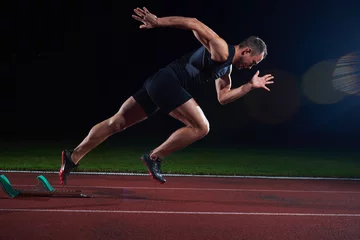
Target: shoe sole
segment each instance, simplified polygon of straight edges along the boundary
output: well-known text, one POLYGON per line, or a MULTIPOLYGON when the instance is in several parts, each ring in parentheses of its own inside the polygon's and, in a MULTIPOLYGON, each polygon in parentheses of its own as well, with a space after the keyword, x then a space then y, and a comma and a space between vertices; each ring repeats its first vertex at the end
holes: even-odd
POLYGON ((155 177, 153 175, 149 169, 144 159, 141 157, 140 159, 145 166, 148 171, 148 173, 149 173, 151 178, 157 181, 158 183, 162 184, 166 183, 159 180, 155 177))
POLYGON ((65 174, 64 169, 62 169, 65 164, 64 157, 66 156, 64 156, 65 154, 63 150, 62 153, 62 162, 59 174, 60 178, 60 184, 65 185, 66 185, 66 181, 65 178, 66 178, 65 174))

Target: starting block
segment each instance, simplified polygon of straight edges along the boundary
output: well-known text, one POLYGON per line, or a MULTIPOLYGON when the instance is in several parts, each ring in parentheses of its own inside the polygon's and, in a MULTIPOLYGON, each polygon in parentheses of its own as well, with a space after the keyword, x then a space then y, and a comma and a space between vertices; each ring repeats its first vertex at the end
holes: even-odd
POLYGON ((81 190, 57 190, 53 188, 49 182, 43 175, 39 175, 37 178, 38 180, 38 184, 32 189, 14 189, 9 180, 5 175, 1 175, 0 178, 0 184, 4 192, 11 198, 13 198, 19 196, 45 197, 70 197, 87 198, 92 197, 87 195, 83 194, 81 190))

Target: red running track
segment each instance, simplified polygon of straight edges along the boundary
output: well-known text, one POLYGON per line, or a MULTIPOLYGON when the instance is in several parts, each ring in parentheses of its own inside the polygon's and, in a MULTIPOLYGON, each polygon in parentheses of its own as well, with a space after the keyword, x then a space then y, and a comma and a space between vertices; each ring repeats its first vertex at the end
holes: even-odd
MULTIPOLYGON (((167 177, 167 183, 162 186, 147 176, 71 175, 66 189, 81 189, 86 194, 94 195, 94 198, 28 197, 20 197, 11 199, 1 191, 0 198, 0 213, 1 239, 82 239, 169 239, 173 240, 194 239, 274 239, 278 240, 287 239, 342 239, 360 239, 360 181, 314 180, 287 180, 263 179, 175 177, 167 177)), ((36 174, 6 173, 13 186, 22 189, 30 188, 37 183, 36 174)), ((57 190, 63 189, 56 174, 43 174, 57 190)))

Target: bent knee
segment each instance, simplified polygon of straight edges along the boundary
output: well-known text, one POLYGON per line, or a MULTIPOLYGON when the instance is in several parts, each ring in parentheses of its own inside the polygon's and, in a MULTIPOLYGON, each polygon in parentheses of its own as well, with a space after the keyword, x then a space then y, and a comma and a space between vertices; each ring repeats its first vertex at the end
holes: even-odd
POLYGON ((205 136, 209 133, 210 129, 210 125, 208 121, 206 120, 195 128, 196 130, 197 135, 200 137, 204 137, 205 136))
POLYGON ((116 115, 112 117, 108 120, 108 125, 112 132, 119 132, 125 129, 126 127, 126 123, 125 118, 121 115, 116 115))

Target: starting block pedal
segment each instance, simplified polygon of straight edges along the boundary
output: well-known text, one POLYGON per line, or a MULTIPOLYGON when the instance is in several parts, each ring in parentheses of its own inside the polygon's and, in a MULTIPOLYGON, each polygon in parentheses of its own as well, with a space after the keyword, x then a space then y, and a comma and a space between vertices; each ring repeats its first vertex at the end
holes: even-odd
POLYGON ((53 188, 49 182, 44 176, 40 175, 37 177, 38 181, 38 184, 32 189, 14 189, 9 180, 5 175, 1 175, 0 178, 0 184, 4 192, 11 198, 13 198, 17 196, 50 197, 76 197, 87 198, 92 197, 84 194, 83 194, 81 190, 57 190, 53 188))

